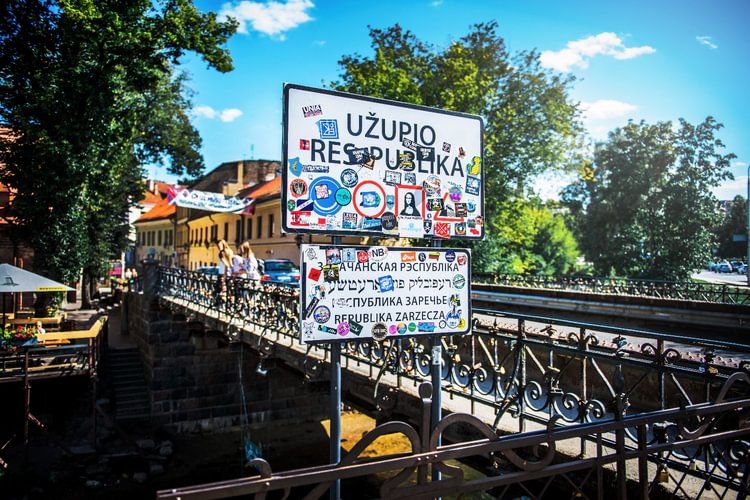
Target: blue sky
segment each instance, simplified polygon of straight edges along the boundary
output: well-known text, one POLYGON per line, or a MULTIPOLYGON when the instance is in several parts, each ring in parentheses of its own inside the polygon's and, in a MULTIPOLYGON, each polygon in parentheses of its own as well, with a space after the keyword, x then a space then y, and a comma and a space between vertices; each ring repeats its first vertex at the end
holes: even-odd
MULTIPOLYGON (((750 0, 678 1, 564 1, 392 0, 365 1, 299 0, 217 2, 196 0, 198 8, 231 15, 241 21, 240 30, 228 43, 236 69, 226 75, 208 69, 200 58, 186 58, 183 69, 188 72, 193 95, 193 122, 201 134, 207 171, 226 161, 242 159, 281 159, 282 113, 282 89, 285 82, 319 87, 340 77, 339 58, 355 53, 372 57, 368 27, 385 28, 397 23, 424 41, 441 48, 468 33, 474 23, 495 20, 510 52, 537 49, 544 65, 577 77, 571 95, 586 111, 586 126, 592 138, 601 140, 611 130, 633 119, 653 123, 684 118, 695 125, 710 115, 725 125, 719 136, 728 151, 736 154, 732 169, 735 178, 714 192, 721 199, 729 199, 738 194, 747 195, 747 170, 750 163, 750 100, 746 89, 750 83, 750 45, 745 28, 750 18, 750 0)), ((149 175, 171 181, 175 180, 153 168, 149 175)))

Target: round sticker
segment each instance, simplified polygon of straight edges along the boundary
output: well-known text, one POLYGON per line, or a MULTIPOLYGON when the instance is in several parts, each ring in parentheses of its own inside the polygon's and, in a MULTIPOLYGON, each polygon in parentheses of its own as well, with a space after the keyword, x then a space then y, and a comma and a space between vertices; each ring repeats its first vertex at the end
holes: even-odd
POLYGON ((287 208, 290 212, 291 211, 295 210, 296 206, 296 204, 293 200, 289 200, 287 203, 287 208))
POLYGON ((449 191, 449 194, 451 201, 457 202, 461 200, 462 193, 460 188, 456 186, 452 186, 449 191))
POLYGON ((424 262, 426 261, 427 257, 426 253, 422 252, 421 252, 418 254, 418 258, 419 262, 424 262))
POLYGON ((340 336, 345 336, 350 332, 350 328, 349 323, 345 322, 341 322, 337 327, 337 331, 340 336))
POLYGON ((321 215, 334 215, 341 209, 341 205, 337 203, 335 194, 341 186, 335 179, 327 176, 322 176, 311 182, 309 188, 310 198, 313 202, 314 211, 321 215))
POLYGON ((405 334, 407 330, 407 325, 404 323, 399 323, 397 327, 397 330, 399 334, 405 334))
POLYGON ((372 336, 375 340, 382 340, 386 337, 387 333, 387 326, 382 323, 377 323, 372 326, 371 332, 372 336))
POLYGON ((335 194, 335 199, 338 204, 342 206, 348 205, 351 201, 351 192, 347 189, 342 187, 337 190, 335 194))
POLYGON ((382 185, 372 180, 367 180, 358 184, 352 193, 353 205, 356 212, 362 217, 377 218, 381 216, 386 208, 386 194, 382 185))
POLYGON ((466 281, 466 280, 464 276, 460 274, 456 274, 453 278, 453 285, 456 289, 460 289, 464 288, 466 281))
POLYGON ((305 181, 301 179, 293 179, 290 184, 290 189, 292 196, 297 197, 301 197, 307 193, 307 185, 305 181))
POLYGON ((413 322, 411 322, 408 324, 408 328, 409 332, 415 332, 417 328, 417 325, 413 322))
POLYGON ((457 327, 459 324, 461 318, 460 315, 460 311, 456 312, 454 311, 450 311, 446 316, 446 320, 448 327, 452 329, 457 327))
POLYGON ((455 261, 456 255, 455 251, 451 250, 445 253, 445 260, 449 263, 451 263, 455 261))
POLYGON ((352 188, 357 184, 358 180, 358 175, 356 171, 350 168, 346 168, 348 169, 343 170, 340 177, 342 183, 345 187, 352 188))
POLYGON ((398 226, 398 221, 394 213, 390 212, 384 212, 381 217, 381 221, 383 229, 388 231, 395 230, 398 226))
POLYGON ((313 313, 313 317, 315 321, 321 324, 326 323, 330 318, 330 311, 328 307, 324 306, 318 306, 313 313))
POLYGON ((426 196, 434 196, 440 194, 440 178, 434 175, 429 175, 423 182, 423 189, 426 196))
POLYGON ((390 335, 395 335, 397 332, 397 326, 394 324, 390 325, 389 324, 388 331, 390 335))

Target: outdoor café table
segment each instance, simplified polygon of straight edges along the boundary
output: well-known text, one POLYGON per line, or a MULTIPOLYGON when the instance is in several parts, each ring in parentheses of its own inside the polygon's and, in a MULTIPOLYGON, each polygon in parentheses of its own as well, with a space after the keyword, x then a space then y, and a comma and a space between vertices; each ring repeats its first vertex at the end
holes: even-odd
POLYGON ((37 322, 41 322, 44 328, 50 330, 59 330, 64 319, 62 315, 39 318, 14 318, 9 320, 8 322, 12 327, 23 326, 35 326, 37 322))

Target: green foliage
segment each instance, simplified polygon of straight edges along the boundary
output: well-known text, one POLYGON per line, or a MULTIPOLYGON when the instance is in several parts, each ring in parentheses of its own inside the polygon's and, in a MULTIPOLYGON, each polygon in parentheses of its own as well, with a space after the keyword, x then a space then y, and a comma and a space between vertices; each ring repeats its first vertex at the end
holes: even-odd
POLYGON ((488 271, 548 273, 568 271, 576 255, 574 243, 555 217, 543 222, 545 209, 531 207, 521 200, 528 194, 531 179, 549 169, 566 168, 577 150, 582 129, 576 105, 569 100, 568 91, 573 79, 542 68, 536 52, 508 53, 503 39, 498 35, 496 21, 473 25, 470 33, 442 49, 431 47, 397 25, 384 30, 369 28, 374 56, 345 55, 338 61, 343 70, 339 80, 329 85, 337 90, 480 115, 484 122, 484 146, 485 202, 488 228, 486 241, 474 243, 474 270, 488 271), (561 254, 548 246, 562 244, 561 254))
POLYGON ((0 15, 6 22, 0 24, 0 125, 11 132, 0 139, 0 162, 6 166, 0 173, 0 181, 17 190, 11 214, 16 224, 14 239, 30 243, 35 250, 35 267, 55 279, 72 281, 82 269, 92 277, 106 269, 105 262, 126 247, 127 211, 142 198, 142 163, 165 162, 173 174, 199 175, 203 167, 199 137, 186 116, 190 104, 185 95, 184 80, 172 70, 186 50, 200 54, 209 65, 221 71, 232 70, 230 54, 223 46, 237 27, 234 21, 218 22, 215 14, 201 14, 189 0, 152 1, 148 0, 9 0, 0 6, 0 15))
POLYGON ((680 129, 674 130, 670 122, 662 122, 652 125, 631 123, 610 133, 607 142, 596 145, 593 164, 582 164, 579 182, 568 188, 564 198, 577 218, 577 229, 582 250, 598 274, 665 279, 686 279, 694 269, 702 267, 710 255, 712 237, 710 230, 715 224, 717 202, 710 189, 731 176, 728 169, 732 154, 722 156, 718 151, 724 146, 715 135, 722 126, 710 117, 696 127, 680 119, 680 129))
POLYGON ((724 214, 719 223, 713 230, 713 235, 717 244, 715 256, 726 259, 741 258, 746 259, 748 245, 748 241, 734 241, 734 235, 748 235, 748 210, 747 199, 738 194, 734 199, 729 207, 728 211, 724 214))

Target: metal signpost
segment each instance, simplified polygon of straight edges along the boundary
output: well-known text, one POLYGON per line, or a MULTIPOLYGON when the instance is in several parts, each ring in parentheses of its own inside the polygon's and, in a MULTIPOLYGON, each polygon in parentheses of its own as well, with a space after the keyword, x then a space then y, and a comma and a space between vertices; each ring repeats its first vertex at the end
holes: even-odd
MULTIPOLYGON (((466 249, 439 249, 442 240, 478 240, 484 238, 483 122, 476 116, 327 90, 287 84, 284 88, 282 231, 331 235, 332 245, 301 245, 300 331, 302 343, 329 343, 331 360, 331 463, 340 462, 340 343, 344 341, 397 338, 403 336, 428 336, 432 339, 433 427, 441 420, 442 347, 439 335, 467 334, 471 331, 470 252, 466 249), (395 237, 433 240, 430 248, 341 245, 341 236, 395 237)), ((339 499, 339 480, 331 485, 330 498, 339 499)))

